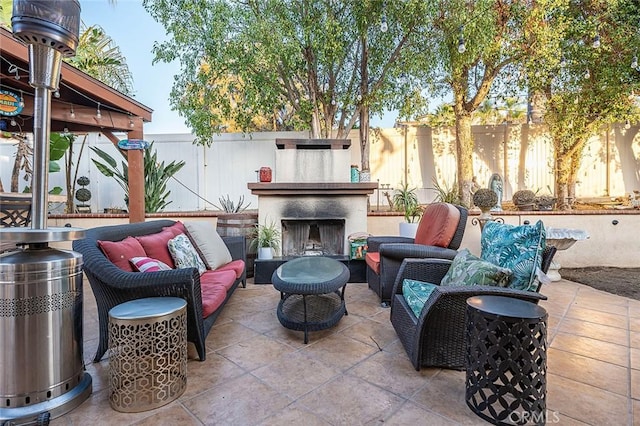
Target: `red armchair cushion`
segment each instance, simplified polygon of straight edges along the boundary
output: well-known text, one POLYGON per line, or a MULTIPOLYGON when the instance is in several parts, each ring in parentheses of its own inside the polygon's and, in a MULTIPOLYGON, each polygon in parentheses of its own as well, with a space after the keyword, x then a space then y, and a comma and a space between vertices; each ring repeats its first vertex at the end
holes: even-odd
POLYGON ((201 275, 201 287, 203 314, 203 318, 205 318, 211 314, 222 305, 226 297, 228 291, 236 280, 234 271, 207 271, 201 275))
POLYGON ((446 203, 433 203, 427 207, 419 224, 414 242, 417 244, 442 247, 447 248, 451 242, 454 236, 460 221, 460 211, 453 205, 446 203))
POLYGON ((121 269, 128 272, 135 272, 129 260, 135 257, 146 257, 145 249, 135 237, 128 237, 123 240, 115 242, 98 240, 99 247, 110 261, 121 269))
POLYGON ((367 252, 365 258, 366 263, 378 276, 380 273, 380 253, 378 252, 367 252))

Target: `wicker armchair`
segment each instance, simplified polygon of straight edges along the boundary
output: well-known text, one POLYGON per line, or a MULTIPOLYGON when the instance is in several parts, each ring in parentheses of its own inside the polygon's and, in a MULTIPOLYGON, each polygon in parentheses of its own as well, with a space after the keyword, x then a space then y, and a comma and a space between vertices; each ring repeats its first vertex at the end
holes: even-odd
MULTIPOLYGON (((170 296, 184 298, 187 303, 187 340, 194 343, 201 361, 206 359, 205 339, 219 314, 233 292, 241 282, 246 285, 245 274, 235 281, 222 306, 207 317, 203 318, 202 299, 199 274, 197 268, 189 268, 152 272, 127 272, 114 265, 104 254, 98 246, 97 240, 119 241, 129 236, 138 236, 156 233, 176 222, 170 220, 157 220, 147 222, 99 227, 87 230, 84 239, 73 241, 73 250, 83 254, 83 270, 91 286, 97 304, 99 325, 99 344, 93 362, 99 362, 108 348, 108 311, 118 304, 135 299, 149 297, 170 296)), ((233 259, 242 259, 246 261, 246 253, 244 237, 222 237, 230 252, 233 259)))
MULTIPOLYGON (((432 292, 417 319, 402 294, 402 283, 404 279, 412 279, 439 284, 453 261, 444 259, 406 259, 402 264, 393 288, 394 297, 391 308, 391 322, 416 371, 423 367, 440 367, 461 370, 465 368, 465 323, 466 301, 469 297, 479 295, 498 295, 521 299, 536 303, 540 300, 546 300, 545 296, 537 292, 490 286, 439 286, 432 292)), ((546 273, 557 248, 548 245, 543 252, 541 270, 546 273)))
MULTIPOLYGON (((30 225, 31 219, 31 212, 32 200, 31 196, 27 197, 23 194, 18 195, 14 194, 2 193, 0 196, 0 227, 26 227, 30 225)), ((18 247, 15 242, 5 241, 0 237, 0 253, 14 250, 18 247)))
MULTIPOLYGON (((368 238, 366 259, 367 265, 367 280, 369 288, 376 292, 384 306, 388 306, 391 302, 393 285, 402 261, 409 258, 430 258, 453 259, 456 255, 464 234, 468 213, 467 209, 459 205, 453 206, 459 211, 459 220, 456 216, 452 224, 452 218, 442 215, 442 208, 447 203, 435 203, 428 206, 421 219, 415 239, 398 236, 374 236, 368 238), (447 221, 449 226, 444 226, 447 221)), ((449 208, 454 205, 448 204, 449 208)))

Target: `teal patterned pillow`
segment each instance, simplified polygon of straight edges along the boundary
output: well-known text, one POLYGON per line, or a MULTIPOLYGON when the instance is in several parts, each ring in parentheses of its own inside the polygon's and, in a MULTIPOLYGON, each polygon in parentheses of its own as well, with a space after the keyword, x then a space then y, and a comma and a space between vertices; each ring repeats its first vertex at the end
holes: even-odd
POLYGON ((180 234, 168 241, 168 248, 171 255, 177 268, 188 268, 192 267, 197 268, 200 274, 204 273, 206 271, 206 267, 195 249, 188 238, 185 234, 180 234))
POLYGON ((409 279, 403 279, 402 290, 403 296, 408 305, 416 316, 419 317, 423 307, 430 295, 437 286, 433 284, 409 279))
POLYGON ((501 267, 487 261, 485 261, 470 253, 468 249, 464 249, 459 251, 453 260, 449 269, 441 281, 440 286, 455 286, 466 285, 470 286, 477 285, 488 285, 506 287, 509 283, 512 272, 510 269, 501 267))
POLYGON ((523 290, 536 291, 538 287, 537 274, 540 269, 543 251, 546 243, 546 235, 543 223, 539 221, 534 225, 525 225, 517 226, 489 221, 484 227, 481 238, 481 258, 492 263, 511 269, 513 274, 508 287, 523 290))

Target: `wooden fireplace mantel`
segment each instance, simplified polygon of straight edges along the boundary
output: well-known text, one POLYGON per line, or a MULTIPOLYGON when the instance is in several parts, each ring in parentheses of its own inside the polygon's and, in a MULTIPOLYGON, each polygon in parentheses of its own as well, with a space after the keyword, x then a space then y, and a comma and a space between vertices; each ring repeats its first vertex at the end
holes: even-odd
POLYGON ((368 195, 373 193, 378 187, 378 182, 372 182, 346 183, 338 182, 301 182, 280 182, 278 183, 248 183, 248 187, 253 195, 266 196, 295 195, 322 195, 326 196, 359 195, 368 195))

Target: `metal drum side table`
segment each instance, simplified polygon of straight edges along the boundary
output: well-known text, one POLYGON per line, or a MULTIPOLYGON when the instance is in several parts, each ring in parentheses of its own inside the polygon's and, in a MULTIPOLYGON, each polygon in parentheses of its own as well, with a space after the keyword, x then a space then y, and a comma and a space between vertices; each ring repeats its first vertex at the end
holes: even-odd
POLYGON ((109 364, 110 404, 113 409, 123 412, 138 412, 158 408, 178 398, 186 389, 187 368, 186 300, 174 297, 152 297, 129 301, 116 306, 109 311, 109 364))
POLYGON ((498 296, 475 296, 467 299, 466 324, 466 402, 470 409, 480 417, 494 424, 503 425, 514 425, 544 424, 546 420, 546 381, 547 313, 544 308, 530 302, 513 298, 498 296))

